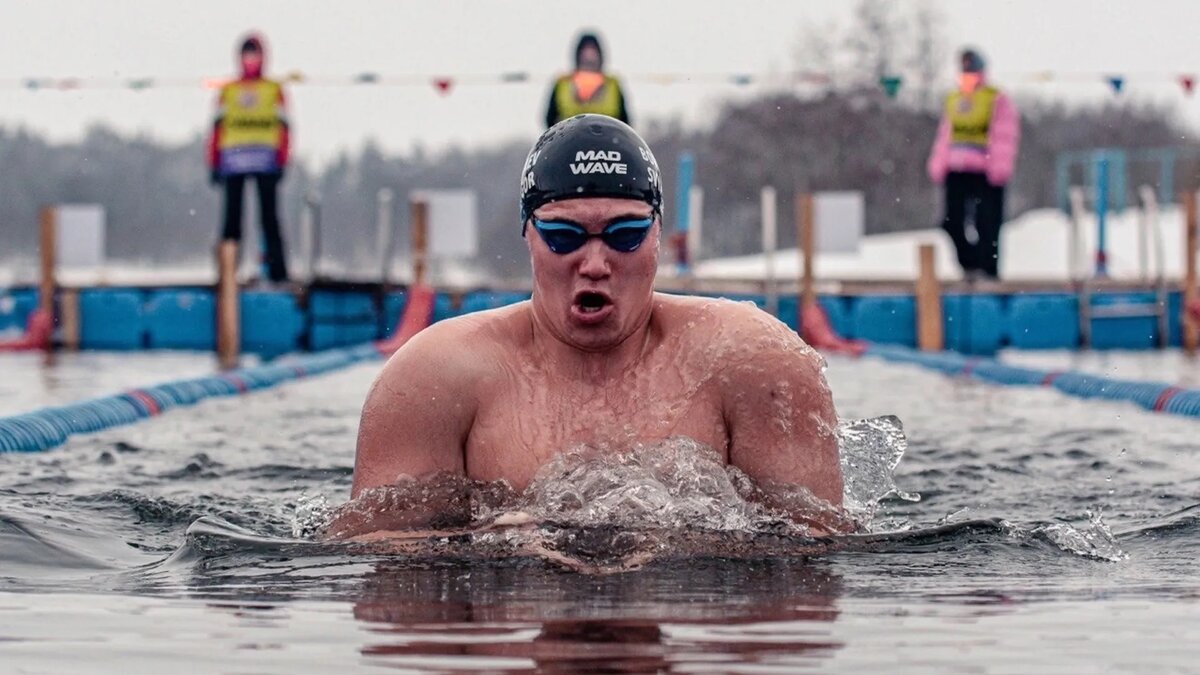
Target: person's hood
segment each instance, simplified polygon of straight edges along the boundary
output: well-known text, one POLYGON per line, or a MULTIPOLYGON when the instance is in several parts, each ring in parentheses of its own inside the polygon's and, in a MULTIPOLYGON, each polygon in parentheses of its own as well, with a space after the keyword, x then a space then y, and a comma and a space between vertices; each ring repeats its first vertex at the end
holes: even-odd
POLYGON ((267 57, 265 41, 261 35, 257 33, 249 33, 239 44, 237 56, 242 79, 256 79, 264 76, 267 57), (248 66, 242 58, 242 54, 250 49, 256 49, 261 56, 261 60, 256 71, 248 66))
POLYGON ((603 70, 604 56, 603 49, 599 40, 598 36, 592 33, 583 33, 580 37, 577 43, 575 51, 575 66, 578 70, 580 66, 580 57, 581 53, 586 46, 593 46, 597 51, 600 57, 600 69, 603 70))

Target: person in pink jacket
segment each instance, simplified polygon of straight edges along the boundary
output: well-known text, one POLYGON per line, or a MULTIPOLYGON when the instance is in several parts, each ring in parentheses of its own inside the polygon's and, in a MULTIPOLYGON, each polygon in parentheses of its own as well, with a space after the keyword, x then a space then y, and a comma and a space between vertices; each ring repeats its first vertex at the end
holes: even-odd
POLYGON ((1018 112, 1008 97, 986 82, 984 59, 975 49, 965 49, 961 54, 961 70, 958 89, 947 96, 942 117, 927 165, 928 174, 933 182, 945 185, 945 212, 942 225, 953 241, 961 267, 968 278, 998 278, 1000 229, 1003 219, 1004 188, 1013 173, 1019 145, 1020 127, 1018 112), (967 227, 968 215, 974 225, 975 237, 969 239, 967 227))

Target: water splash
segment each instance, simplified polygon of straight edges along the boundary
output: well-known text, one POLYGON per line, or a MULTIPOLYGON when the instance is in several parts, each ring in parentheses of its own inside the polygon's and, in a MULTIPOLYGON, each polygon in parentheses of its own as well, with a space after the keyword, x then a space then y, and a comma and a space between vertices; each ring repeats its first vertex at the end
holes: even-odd
POLYGON ((869 526, 883 500, 893 496, 905 501, 915 502, 920 500, 920 494, 902 491, 895 483, 894 472, 907 449, 907 442, 901 421, 895 415, 875 418, 841 422, 838 432, 844 487, 844 509, 862 524, 869 526))
POLYGON ((1007 522, 1003 523, 1012 538, 1019 540, 1037 539, 1049 542, 1061 550, 1083 557, 1112 562, 1117 562, 1128 559, 1129 555, 1121 549, 1107 524, 1103 521, 1101 513, 1087 511, 1088 525, 1077 527, 1062 522, 1025 529, 1007 522))
POLYGON ((302 493, 298 498, 292 518, 291 527, 292 536, 296 538, 310 538, 318 534, 329 521, 333 512, 325 495, 310 495, 302 493))
POLYGON ((712 530, 755 530, 763 518, 762 509, 745 498, 739 488, 736 474, 725 465, 720 455, 708 447, 686 438, 672 438, 658 443, 636 446, 626 453, 613 453, 581 447, 558 455, 540 470, 526 492, 523 507, 537 519, 580 527, 616 525, 631 528, 673 529, 692 528, 712 530))
POLYGON ((484 483, 446 475, 419 481, 409 479, 392 486, 372 490, 332 512, 322 500, 302 499, 292 526, 297 536, 314 533, 314 523, 334 521, 326 534, 346 537, 376 529, 409 529, 417 523, 449 522, 431 511, 452 504, 462 515, 467 496, 470 501, 469 518, 453 521, 471 528, 490 527, 497 522, 548 523, 567 528, 622 528, 632 530, 679 530, 782 534, 799 536, 836 531, 860 530, 869 525, 880 500, 895 495, 912 500, 918 498, 897 489, 892 474, 906 447, 903 431, 896 417, 846 422, 839 427, 846 509, 841 511, 797 485, 757 483, 737 468, 726 465, 717 451, 683 436, 635 446, 623 452, 581 446, 559 454, 540 469, 527 489, 519 495, 504 482, 484 483), (397 527, 384 527, 384 521, 397 523, 397 527))

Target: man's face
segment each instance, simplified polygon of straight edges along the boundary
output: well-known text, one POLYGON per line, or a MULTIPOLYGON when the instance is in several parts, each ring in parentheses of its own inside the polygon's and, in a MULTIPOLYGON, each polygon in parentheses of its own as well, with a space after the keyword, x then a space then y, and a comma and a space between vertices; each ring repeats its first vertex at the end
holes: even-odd
MULTIPOLYGON (((556 337, 567 344, 585 351, 603 351, 618 345, 646 322, 651 308, 653 284, 657 268, 660 224, 656 220, 638 250, 627 252, 616 251, 599 238, 590 239, 579 249, 565 254, 553 253, 530 222, 525 235, 530 252, 533 271, 533 310, 556 337)), ((533 217, 544 222, 571 223, 582 227, 590 234, 597 234, 613 223, 652 218, 654 213, 648 204, 636 200, 616 198, 580 198, 546 204, 536 211, 533 217)))
POLYGON ((599 72, 601 67, 601 58, 599 50, 594 46, 589 44, 580 49, 578 57, 578 69, 586 71, 599 72))
POLYGON ((263 61, 263 56, 261 52, 257 50, 248 49, 241 52, 240 57, 240 61, 243 72, 250 76, 255 77, 261 74, 263 61))
POLYGON ((959 77, 959 86, 961 91, 965 93, 970 93, 976 90, 982 81, 982 74, 975 72, 962 72, 959 77))

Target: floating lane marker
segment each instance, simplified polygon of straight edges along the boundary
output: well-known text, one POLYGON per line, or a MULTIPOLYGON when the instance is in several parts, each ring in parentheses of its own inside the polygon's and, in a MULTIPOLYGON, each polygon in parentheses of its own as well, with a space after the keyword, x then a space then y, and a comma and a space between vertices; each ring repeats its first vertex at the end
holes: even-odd
POLYGON ((157 416, 172 408, 188 406, 209 398, 239 395, 276 386, 281 383, 325 373, 359 363, 387 358, 431 322, 434 293, 429 287, 410 288, 410 299, 396 336, 387 341, 366 343, 358 346, 309 354, 285 357, 271 363, 193 379, 168 382, 91 400, 38 410, 0 419, 0 452, 41 452, 57 447, 73 435, 95 432, 157 416))
POLYGON ((996 360, 970 357, 951 352, 923 352, 907 347, 872 343, 868 345, 864 354, 888 361, 917 365, 952 376, 963 377, 1007 386, 1037 386, 1053 388, 1067 395, 1084 399, 1097 399, 1132 402, 1149 411, 1196 417, 1200 417, 1200 390, 1190 390, 1163 383, 1123 380, 1069 371, 1047 371, 1006 364, 996 360))

